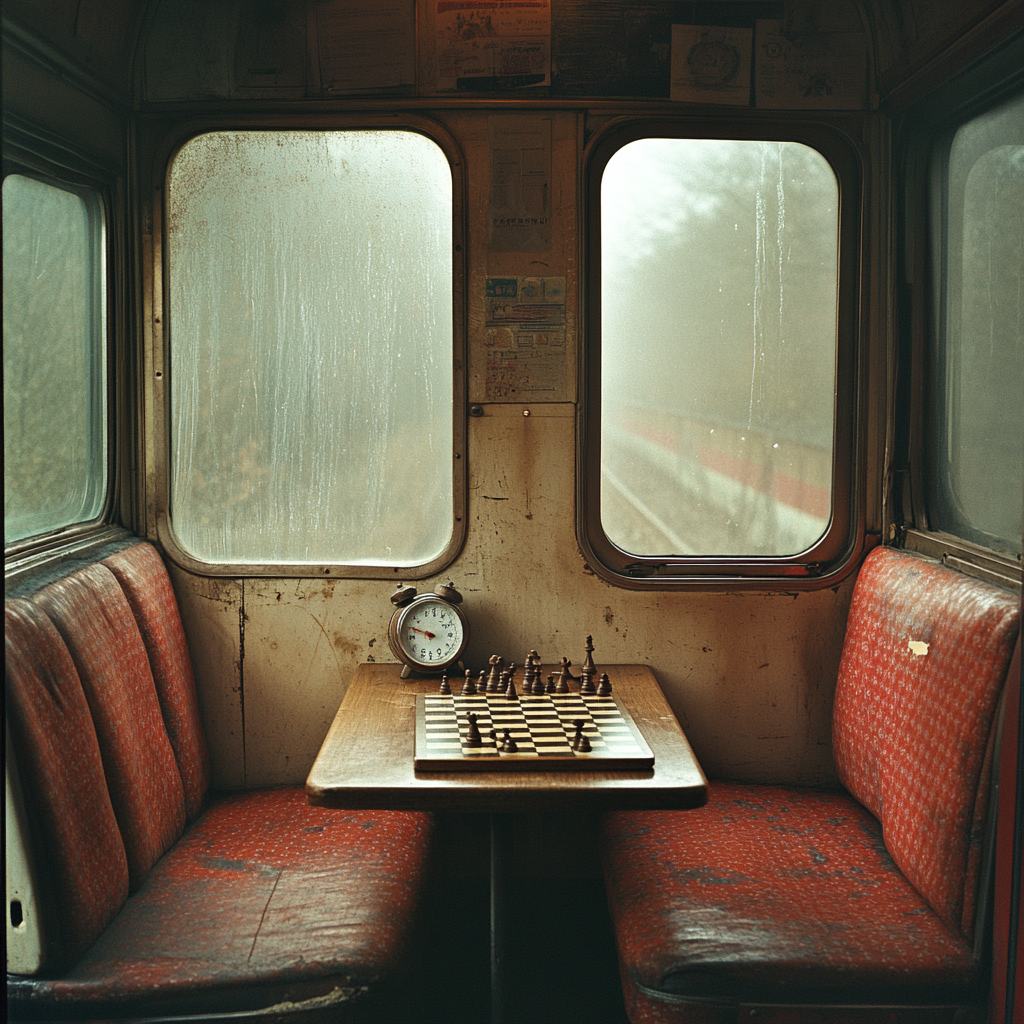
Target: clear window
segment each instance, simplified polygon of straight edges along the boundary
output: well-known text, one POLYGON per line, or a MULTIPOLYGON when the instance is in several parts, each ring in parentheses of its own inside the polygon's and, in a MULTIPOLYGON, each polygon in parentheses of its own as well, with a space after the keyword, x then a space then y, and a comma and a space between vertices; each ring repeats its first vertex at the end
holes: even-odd
POLYGON ((338 563, 391 566, 423 565, 443 552, 453 536, 453 187, 449 161, 435 142, 409 130, 217 132, 196 137, 180 149, 169 171, 167 218, 171 371, 171 517, 177 542, 192 556, 213 563, 338 563))
POLYGON ((670 573, 686 574, 686 559, 792 559, 818 546, 834 520, 838 351, 839 182, 828 160, 817 150, 798 142, 644 137, 625 143, 606 160, 600 180, 600 271, 598 321, 600 325, 599 531, 606 561, 646 573, 643 563, 676 562, 670 573))
POLYGON ((932 466, 928 477, 927 500, 930 526, 1011 555, 1020 554, 1024 487, 1024 96, 1020 96, 962 125, 933 159, 932 229, 938 348, 932 364, 932 466))
POLYGON ((3 232, 3 312, 5 537, 7 544, 99 518, 105 505, 107 478, 105 298, 102 213, 98 195, 88 190, 61 186, 19 174, 5 176, 2 188, 3 232))

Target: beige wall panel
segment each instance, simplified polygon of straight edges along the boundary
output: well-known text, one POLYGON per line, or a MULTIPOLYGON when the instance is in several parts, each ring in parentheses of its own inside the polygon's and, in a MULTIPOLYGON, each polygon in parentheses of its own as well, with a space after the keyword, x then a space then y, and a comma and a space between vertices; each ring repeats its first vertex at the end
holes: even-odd
MULTIPOLYGON (((277 579, 246 582, 245 695, 247 761, 246 786, 251 787, 304 782, 357 665, 367 660, 393 661, 387 642, 387 625, 393 608, 388 597, 394 588, 392 582, 277 579)), ((422 592, 430 586, 416 584, 422 592)))
POLYGON ((189 644, 195 675, 202 718, 212 758, 212 787, 216 789, 245 788, 246 746, 244 732, 244 707, 241 681, 240 624, 243 605, 243 586, 240 580, 204 578, 192 575, 168 563, 189 644))

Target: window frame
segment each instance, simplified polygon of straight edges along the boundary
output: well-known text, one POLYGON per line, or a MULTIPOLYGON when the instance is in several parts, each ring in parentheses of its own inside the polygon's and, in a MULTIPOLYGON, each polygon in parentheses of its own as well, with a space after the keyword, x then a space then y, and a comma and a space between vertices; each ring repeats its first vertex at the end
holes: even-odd
POLYGON ((585 232, 581 248, 584 271, 581 313, 585 342, 580 363, 580 391, 577 463, 577 540, 589 564, 605 581, 630 589, 720 589, 805 590, 832 586, 855 567, 865 541, 864 421, 866 397, 867 345, 861 339, 862 158, 857 144, 840 129, 816 121, 760 120, 674 116, 670 117, 621 118, 606 125, 589 144, 584 155, 582 220, 585 232), (601 523, 601 237, 600 214, 602 172, 610 159, 625 144, 648 137, 795 142, 820 152, 835 174, 839 190, 835 426, 832 459, 832 514, 826 534, 809 550, 793 556, 639 556, 621 550, 606 536, 601 523))
POLYGON ((94 351, 102 353, 102 372, 90 381, 90 402, 98 416, 91 417, 96 441, 102 440, 104 465, 100 479, 88 481, 91 488, 103 488, 103 498, 94 517, 51 529, 8 543, 5 535, 5 566, 9 569, 50 550, 68 545, 77 548, 102 534, 101 543, 115 518, 120 499, 117 470, 122 457, 117 443, 118 399, 115 348, 116 330, 119 320, 116 299, 117 264, 114 198, 117 192, 117 175, 61 139, 13 115, 5 114, 3 129, 2 181, 14 173, 83 197, 97 258, 89 273, 91 280, 91 305, 100 304, 99 318, 93 309, 90 329, 94 351))
MULTIPOLYGON (((900 545, 979 578, 1020 591, 1022 584, 1022 562, 1005 553, 936 528, 929 520, 927 503, 930 445, 935 442, 929 416, 932 399, 933 366, 939 344, 944 343, 945 297, 944 283, 935 281, 931 229, 935 160, 940 150, 945 158, 938 172, 943 219, 940 230, 944 245, 947 238, 948 156, 958 128, 1024 91, 1024 37, 1018 36, 988 59, 950 78, 938 89, 896 111, 903 125, 894 165, 902 172, 903 183, 897 228, 899 278, 895 295, 898 328, 895 390, 890 400, 890 452, 887 478, 891 480, 884 512, 886 535, 900 545), (934 313, 939 304, 939 323, 934 313)), ((948 252, 940 258, 945 272, 948 252)))
POLYGON ((187 571, 206 576, 240 578, 311 578, 419 580, 440 573, 455 560, 464 545, 467 527, 466 388, 467 342, 465 296, 467 274, 466 183, 464 158, 454 138, 439 124, 422 116, 382 114, 339 114, 327 117, 296 116, 264 117, 257 119, 211 118, 183 123, 155 147, 151 185, 153 234, 151 273, 152 302, 147 321, 147 399, 161 428, 152 454, 155 531, 168 558, 187 571), (170 509, 171 400, 168 388, 172 388, 170 348, 173 343, 173 310, 169 309, 170 265, 165 257, 167 233, 165 201, 171 166, 179 150, 196 137, 213 132, 326 132, 357 131, 404 131, 422 135, 437 145, 446 157, 452 174, 452 497, 453 517, 451 538, 442 552, 426 563, 407 566, 326 561, 302 563, 205 561, 186 551, 175 536, 170 509))

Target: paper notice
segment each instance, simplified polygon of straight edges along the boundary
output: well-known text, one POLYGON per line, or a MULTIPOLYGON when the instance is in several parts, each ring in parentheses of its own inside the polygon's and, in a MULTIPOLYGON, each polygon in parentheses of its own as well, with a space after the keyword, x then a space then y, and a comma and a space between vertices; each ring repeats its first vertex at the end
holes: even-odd
POLYGON ((672 25, 670 100, 741 105, 750 105, 752 29, 689 25, 672 25))
POLYGON ((780 21, 763 20, 757 22, 756 39, 755 102, 758 107, 770 109, 861 109, 865 106, 867 57, 865 36, 854 33, 823 33, 799 35, 790 39, 782 35, 780 21))
POLYGON ((515 115, 493 115, 489 118, 490 190, 488 243, 490 250, 496 252, 547 252, 551 246, 551 122, 549 118, 534 119, 515 115))
POLYGON ((551 44, 551 19, 550 0, 437 0, 436 21, 437 91, 460 91, 489 88, 503 90, 534 86, 550 86, 551 44))
POLYGON ((487 402, 513 401, 566 401, 567 361, 565 317, 565 277, 514 277, 486 279, 486 314, 485 339, 487 364, 485 388, 487 402))

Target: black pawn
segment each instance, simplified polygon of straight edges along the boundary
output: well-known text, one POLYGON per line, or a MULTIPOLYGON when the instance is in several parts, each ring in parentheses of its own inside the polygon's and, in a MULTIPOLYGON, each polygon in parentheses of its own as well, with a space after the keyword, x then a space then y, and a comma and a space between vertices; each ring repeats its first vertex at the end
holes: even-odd
POLYGON ((579 744, 576 748, 577 752, 584 753, 591 752, 592 748, 591 742, 587 736, 584 733, 580 738, 579 744))
POLYGON ((483 743, 477 722, 478 716, 472 713, 468 715, 468 728, 465 743, 466 747, 476 748, 481 747, 483 743))
POLYGON ((476 687, 472 677, 472 673, 471 670, 465 670, 465 681, 461 692, 462 696, 471 696, 476 694, 476 687))
POLYGON ((575 729, 575 733, 571 743, 571 748, 575 751, 580 749, 580 745, 585 737, 583 736, 584 720, 578 719, 573 722, 575 729))
POLYGON ((562 657, 558 679, 555 692, 562 694, 570 692, 569 682, 574 678, 570 671, 571 661, 565 657, 562 657))
POLYGON ((551 694, 556 693, 556 686, 555 679, 553 674, 549 674, 547 680, 546 693, 551 694))
POLYGON ((511 701, 519 700, 513 676, 509 675, 507 686, 505 693, 505 699, 511 701))
POLYGON ((443 674, 441 680, 439 691, 440 695, 451 695, 452 691, 446 674, 443 674))
POLYGON ((564 671, 559 673, 555 681, 553 692, 556 694, 568 694, 570 691, 565 673, 564 671))
POLYGON ((490 670, 489 671, 487 685, 487 692, 500 692, 501 668, 503 659, 498 655, 492 655, 489 659, 490 670))
POLYGON ((511 734, 510 729, 505 728, 503 734, 503 742, 501 748, 502 752, 513 753, 518 752, 518 746, 511 734))
POLYGON ((476 685, 478 694, 485 694, 488 692, 486 682, 487 674, 487 670, 482 670, 479 675, 476 685))
POLYGON ((607 673, 602 673, 597 684, 596 695, 600 697, 607 697, 612 695, 612 687, 607 673))

